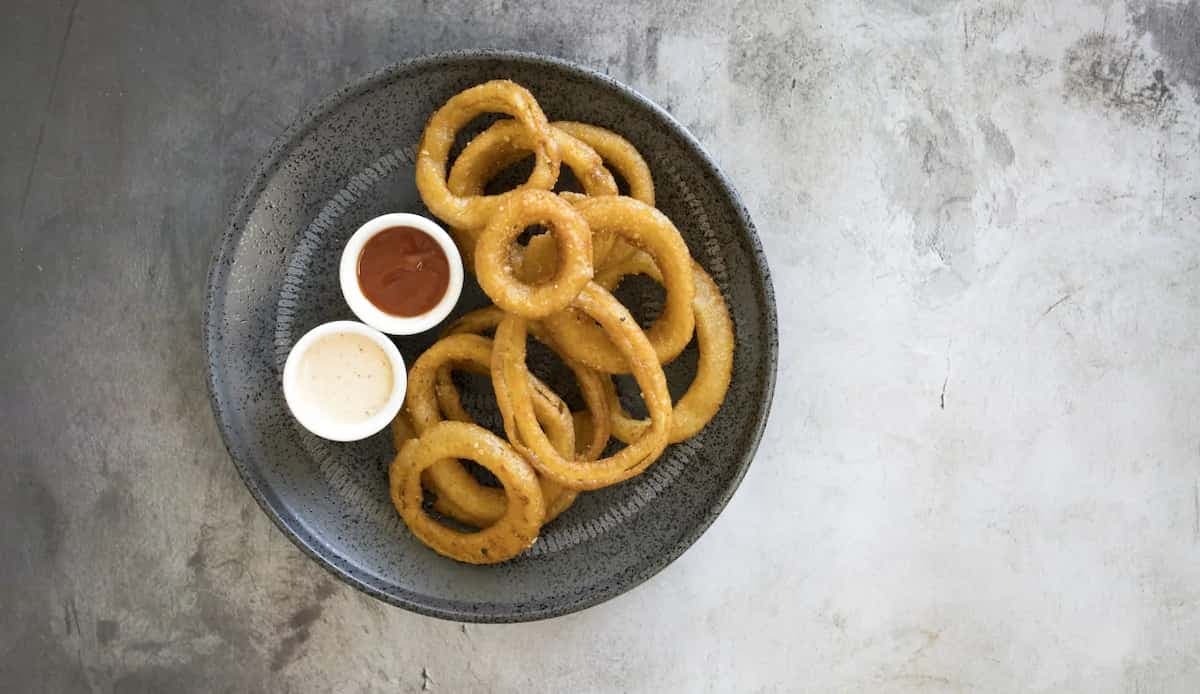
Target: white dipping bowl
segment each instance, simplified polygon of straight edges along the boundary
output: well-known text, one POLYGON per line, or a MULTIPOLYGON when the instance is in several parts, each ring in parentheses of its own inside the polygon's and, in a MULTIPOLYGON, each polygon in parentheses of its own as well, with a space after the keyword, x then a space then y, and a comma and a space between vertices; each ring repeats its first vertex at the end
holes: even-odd
POLYGON ((374 218, 364 224, 351 236, 342 253, 339 270, 340 285, 345 300, 355 315, 366 324, 384 333, 394 335, 411 335, 429 330, 444 320, 458 302, 463 285, 464 271, 461 257, 454 241, 442 227, 430 219, 412 213, 391 213, 374 218), (405 317, 389 314, 378 308, 364 295, 358 280, 358 260, 364 246, 373 236, 387 229, 402 226, 413 227, 425 233, 435 240, 448 260, 449 280, 445 295, 431 310, 417 316, 405 317))
POLYGON ((403 358, 396 346, 388 337, 377 330, 356 321, 334 321, 317 326, 308 332, 294 345, 286 361, 283 373, 283 391, 288 408, 299 423, 312 433, 325 439, 343 442, 361 440, 377 433, 389 425, 401 408, 406 394, 407 372, 403 358), (367 337, 383 351, 392 370, 392 389, 383 407, 369 418, 349 423, 329 417, 316 402, 312 402, 305 398, 299 384, 301 362, 307 350, 324 336, 338 333, 351 333, 367 337))

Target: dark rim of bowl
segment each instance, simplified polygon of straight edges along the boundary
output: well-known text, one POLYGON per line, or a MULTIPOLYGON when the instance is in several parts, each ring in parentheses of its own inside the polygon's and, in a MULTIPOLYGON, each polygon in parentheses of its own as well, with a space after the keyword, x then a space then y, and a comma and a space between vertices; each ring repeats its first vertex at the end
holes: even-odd
POLYGON ((260 160, 230 211, 229 219, 212 258, 207 276, 203 331, 208 395, 225 446, 247 489, 268 517, 297 547, 340 580, 373 597, 420 614, 454 621, 491 623, 535 621, 576 612, 612 599, 651 578, 684 553, 713 523, 741 483, 755 455, 769 417, 777 377, 778 337, 777 314, 768 264, 754 226, 737 191, 697 140, 667 112, 628 86, 591 69, 557 58, 533 53, 481 49, 430 54, 386 66, 357 79, 309 108, 280 134, 260 160), (302 528, 292 526, 273 505, 268 491, 260 486, 255 472, 248 467, 237 444, 229 438, 231 426, 215 378, 216 357, 221 341, 212 319, 224 307, 223 284, 233 249, 243 232, 245 223, 264 186, 294 142, 321 122, 325 115, 352 97, 399 76, 448 62, 483 62, 496 60, 549 66, 615 90, 645 108, 668 124, 674 135, 699 154, 707 173, 715 177, 731 196, 761 277, 759 300, 767 311, 766 386, 758 403, 763 416, 756 422, 750 447, 742 454, 735 475, 720 496, 669 550, 620 575, 608 585, 576 599, 560 600, 553 604, 503 606, 496 610, 479 611, 424 602, 388 592, 387 586, 322 553, 325 545, 302 528))

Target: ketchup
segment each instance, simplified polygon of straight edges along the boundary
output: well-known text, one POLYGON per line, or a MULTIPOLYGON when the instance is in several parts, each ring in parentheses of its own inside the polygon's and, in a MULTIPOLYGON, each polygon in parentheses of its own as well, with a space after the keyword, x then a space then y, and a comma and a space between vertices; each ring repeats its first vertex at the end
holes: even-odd
POLYGON ((411 317, 423 314, 434 308, 446 293, 449 283, 449 263, 446 255, 436 240, 417 228, 402 226, 385 229, 368 240, 359 255, 357 270, 358 281, 366 298, 379 309, 389 314, 402 317, 411 317))

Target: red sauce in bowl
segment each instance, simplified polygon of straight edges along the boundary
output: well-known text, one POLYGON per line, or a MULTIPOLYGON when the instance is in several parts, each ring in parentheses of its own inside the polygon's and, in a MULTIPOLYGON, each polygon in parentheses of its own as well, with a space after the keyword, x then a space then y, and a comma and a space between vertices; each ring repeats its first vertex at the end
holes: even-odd
POLYGON ((428 312, 438 304, 448 289, 450 275, 448 258, 438 242, 428 234, 414 227, 400 226, 383 230, 368 240, 359 255, 357 269, 358 282, 366 298, 383 312, 399 317, 414 317, 428 312))

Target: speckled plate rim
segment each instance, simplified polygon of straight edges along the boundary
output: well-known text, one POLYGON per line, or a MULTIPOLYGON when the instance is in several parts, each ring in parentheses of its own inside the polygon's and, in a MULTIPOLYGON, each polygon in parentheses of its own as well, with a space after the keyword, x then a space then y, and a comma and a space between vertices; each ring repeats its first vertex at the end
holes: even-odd
POLYGON ((684 553, 712 525, 740 484, 754 458, 770 415, 777 375, 778 351, 778 319, 773 287, 766 257, 748 212, 737 191, 699 142, 663 108, 629 87, 595 70, 555 57, 526 52, 481 49, 430 54, 386 66, 356 80, 328 96, 299 116, 277 137, 258 163, 231 209, 225 228, 212 254, 206 282, 202 340, 206 355, 206 382, 210 403, 224 444, 244 484, 265 514, 299 549, 341 581, 377 599, 420 614, 448 620, 477 623, 503 623, 535 621, 580 611, 611 599, 648 580, 684 553), (293 145, 344 102, 404 74, 432 68, 446 62, 471 63, 499 60, 546 65, 618 92, 660 118, 670 129, 670 133, 699 155, 706 173, 714 177, 729 195, 762 280, 759 284, 759 300, 766 311, 765 364, 766 382, 758 404, 762 415, 754 425, 750 446, 742 453, 733 477, 716 501, 705 510, 672 547, 652 560, 632 567, 606 586, 584 597, 547 606, 513 606, 512 611, 480 613, 446 607, 437 600, 423 602, 389 592, 369 575, 359 574, 323 555, 324 545, 300 524, 293 526, 273 506, 274 493, 260 484, 256 474, 246 463, 247 454, 231 437, 227 403, 222 399, 214 368, 221 341, 214 318, 224 306, 223 286, 236 248, 255 203, 293 145))

